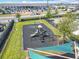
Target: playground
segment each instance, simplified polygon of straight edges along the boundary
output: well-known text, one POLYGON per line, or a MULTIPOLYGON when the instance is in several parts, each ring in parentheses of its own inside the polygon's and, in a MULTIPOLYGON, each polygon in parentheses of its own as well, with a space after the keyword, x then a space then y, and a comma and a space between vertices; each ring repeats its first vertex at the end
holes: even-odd
MULTIPOLYGON (((44 42, 43 41, 42 43, 42 38, 38 37, 34 37, 34 38, 30 36, 33 34, 37 31, 37 28, 36 28, 39 24, 33 24, 31 25, 24 25, 23 28, 23 47, 25 51, 27 48, 35 48, 46 47, 50 46, 57 45, 57 41, 52 31, 47 27, 43 24, 40 24, 46 32, 49 36, 45 37, 45 40, 43 40, 44 42)), ((39 34, 38 32, 36 35, 39 34)), ((41 35, 40 34, 40 36, 41 36, 41 35)))
POLYGON ((73 42, 66 43, 61 45, 57 45, 58 42, 52 31, 46 26, 42 23, 33 23, 35 24, 24 25, 22 31, 23 29, 23 49, 26 51, 28 51, 28 56, 26 56, 26 59, 30 59, 28 58, 34 59, 38 59, 36 58, 41 59, 74 59, 75 57, 75 55, 73 51, 73 47, 72 46, 73 42), (46 33, 50 35, 46 37, 43 42, 41 41, 43 37, 40 36, 42 35, 38 36, 40 33, 43 33, 42 32, 43 31, 47 32, 43 34, 47 34, 46 33), (42 30, 41 32, 40 32, 39 28, 37 27, 40 26, 42 30), (31 37, 32 36, 34 37, 31 37))
MULTIPOLYGON (((72 45, 73 45, 73 41, 68 42, 68 43, 57 45, 57 43, 58 43, 56 38, 55 37, 53 33, 48 27, 41 23, 39 24, 37 24, 33 23, 35 24, 25 25, 23 27, 23 49, 26 51, 28 51, 28 56, 26 56, 26 59, 30 59, 28 58, 34 59, 38 59, 36 58, 41 59, 74 59, 75 57, 75 56, 72 45), (41 42, 40 37, 34 37, 37 36, 39 33, 36 31, 40 29, 37 28, 39 25, 43 27, 42 28, 43 30, 41 31, 45 30, 49 35, 49 37, 46 37, 43 43, 42 40, 41 42), (33 37, 31 37, 31 35, 36 35, 33 37)), ((41 40, 43 38, 42 36, 41 40)))

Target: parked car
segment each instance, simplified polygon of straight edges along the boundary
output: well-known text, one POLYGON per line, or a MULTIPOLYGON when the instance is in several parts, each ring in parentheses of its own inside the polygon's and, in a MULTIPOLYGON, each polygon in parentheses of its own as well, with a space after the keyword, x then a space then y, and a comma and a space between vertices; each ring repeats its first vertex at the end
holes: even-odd
POLYGON ((4 31, 4 25, 2 24, 0 24, 0 32, 4 31))

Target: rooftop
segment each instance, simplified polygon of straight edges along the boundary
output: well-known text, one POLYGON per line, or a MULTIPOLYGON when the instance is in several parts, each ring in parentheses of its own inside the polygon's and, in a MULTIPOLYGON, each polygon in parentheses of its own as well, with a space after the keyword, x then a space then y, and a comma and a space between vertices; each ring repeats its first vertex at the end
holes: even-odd
MULTIPOLYGON (((0 0, 0 3, 47 3, 47 0, 0 0)), ((49 0, 50 3, 78 3, 78 0, 49 0)))

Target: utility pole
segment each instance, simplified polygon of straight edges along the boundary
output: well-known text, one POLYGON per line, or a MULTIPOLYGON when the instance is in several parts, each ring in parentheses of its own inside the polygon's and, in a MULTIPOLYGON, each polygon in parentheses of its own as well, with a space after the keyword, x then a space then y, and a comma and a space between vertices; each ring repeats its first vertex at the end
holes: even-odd
POLYGON ((49 3, 48 0, 47 1, 47 9, 49 7, 49 3))

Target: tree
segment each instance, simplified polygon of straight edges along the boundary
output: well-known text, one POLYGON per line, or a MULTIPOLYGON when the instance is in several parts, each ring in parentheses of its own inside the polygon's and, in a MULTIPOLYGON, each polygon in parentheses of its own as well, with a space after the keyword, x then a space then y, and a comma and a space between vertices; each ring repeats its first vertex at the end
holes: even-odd
POLYGON ((58 10, 56 8, 55 10, 55 14, 58 14, 58 10))
POLYGON ((76 16, 75 15, 71 13, 68 13, 64 15, 60 21, 58 25, 58 29, 61 30, 59 31, 63 33, 63 40, 66 41, 68 36, 70 38, 72 36, 72 32, 75 27, 74 24, 75 18, 76 16))
POLYGON ((21 21, 21 16, 18 12, 16 15, 16 18, 19 20, 17 21, 21 21))
POLYGON ((49 18, 53 17, 52 16, 51 12, 51 8, 49 7, 47 11, 46 17, 49 18))
POLYGON ((47 0, 47 8, 48 8, 46 16, 47 18, 51 18, 52 16, 51 11, 51 7, 49 5, 49 0, 47 0))

